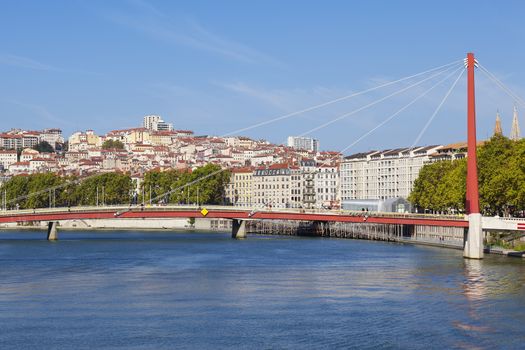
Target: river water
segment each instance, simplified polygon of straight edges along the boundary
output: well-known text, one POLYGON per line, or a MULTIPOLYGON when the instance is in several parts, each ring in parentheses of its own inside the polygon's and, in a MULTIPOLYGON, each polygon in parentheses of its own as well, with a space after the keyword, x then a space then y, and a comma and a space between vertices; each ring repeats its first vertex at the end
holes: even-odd
POLYGON ((338 349, 358 348, 367 349, 496 349, 525 348, 525 262, 520 259, 489 256, 482 261, 464 260, 460 251, 437 248, 356 240, 263 236, 253 236, 241 241, 232 240, 227 234, 209 233, 108 232, 59 233, 60 242, 45 242, 45 232, 10 232, 0 233, 0 349, 338 349))

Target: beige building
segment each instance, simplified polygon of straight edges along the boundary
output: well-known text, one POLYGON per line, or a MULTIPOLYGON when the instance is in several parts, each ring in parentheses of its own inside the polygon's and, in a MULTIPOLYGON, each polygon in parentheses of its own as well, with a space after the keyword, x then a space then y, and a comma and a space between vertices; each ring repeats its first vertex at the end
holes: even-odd
POLYGON ((226 188, 225 195, 227 203, 236 206, 250 207, 254 205, 253 194, 253 174, 254 168, 250 167, 244 167, 242 168, 236 168, 232 169, 230 177, 230 181, 226 188))
POLYGON ((253 198, 254 206, 260 207, 285 208, 297 208, 302 207, 303 193, 303 178, 299 167, 286 164, 274 164, 267 167, 262 167, 255 170, 253 174, 253 198))
POLYGON ((26 148, 21 152, 20 159, 21 162, 26 162, 32 160, 33 158, 37 158, 40 157, 40 153, 36 150, 30 148, 26 148))
POLYGON ((87 130, 86 132, 76 132, 71 135, 68 140, 69 146, 69 151, 77 152, 80 151, 85 151, 91 148, 100 148, 102 145, 102 138, 97 135, 91 130, 87 130))
POLYGON ((105 136, 107 140, 119 141, 123 143, 128 149, 133 145, 140 144, 151 144, 151 133, 149 129, 143 128, 129 128, 131 129, 114 130, 110 132, 105 136))
POLYGON ((157 146, 168 146, 172 144, 173 140, 176 136, 174 132, 170 131, 160 131, 156 132, 152 132, 150 135, 150 140, 152 145, 157 146))

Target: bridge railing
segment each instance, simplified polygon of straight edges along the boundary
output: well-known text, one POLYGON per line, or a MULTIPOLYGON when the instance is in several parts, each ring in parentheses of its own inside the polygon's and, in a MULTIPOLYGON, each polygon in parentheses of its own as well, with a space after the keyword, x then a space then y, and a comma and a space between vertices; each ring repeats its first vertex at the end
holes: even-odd
POLYGON ((465 216, 461 215, 450 215, 430 214, 408 213, 374 212, 353 211, 336 209, 309 209, 287 208, 242 207, 218 205, 196 205, 198 204, 189 205, 185 204, 181 205, 174 204, 164 205, 149 205, 141 206, 120 204, 122 205, 89 206, 73 207, 64 207, 46 208, 0 211, 0 216, 6 216, 30 214, 55 213, 72 212, 100 212, 115 211, 115 213, 122 213, 128 211, 163 211, 186 210, 200 210, 203 206, 209 210, 232 211, 238 211, 256 213, 269 213, 274 212, 335 215, 378 217, 405 218, 415 218, 451 220, 465 220, 465 216))

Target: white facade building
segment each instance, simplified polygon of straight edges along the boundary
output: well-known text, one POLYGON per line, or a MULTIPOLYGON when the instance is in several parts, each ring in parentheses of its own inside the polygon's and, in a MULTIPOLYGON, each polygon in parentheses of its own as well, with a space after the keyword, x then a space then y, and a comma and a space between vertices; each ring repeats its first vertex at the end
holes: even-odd
POLYGON ((428 146, 411 149, 404 148, 355 154, 344 158, 340 168, 340 195, 341 201, 359 199, 384 199, 400 197, 407 198, 412 190, 414 182, 417 178, 420 170, 424 164, 435 161, 433 157, 442 146, 428 146))
POLYGON ((40 134, 40 142, 45 141, 48 143, 54 148, 56 147, 56 144, 60 144, 64 143, 64 139, 62 135, 62 130, 60 129, 55 128, 53 129, 44 129, 40 134))
POLYGON ((287 140, 287 145, 295 149, 306 150, 316 152, 320 151, 319 150, 319 140, 307 137, 301 137, 289 136, 287 140))
POLYGON ((173 130, 173 126, 171 123, 167 123, 158 115, 148 115, 144 117, 143 125, 146 129, 154 131, 171 131, 173 130))
POLYGON ((0 150, 0 165, 2 165, 3 169, 6 170, 10 167, 9 166, 17 162, 17 151, 13 150, 0 150))
POLYGON ((316 171, 315 176, 315 181, 316 203, 316 207, 331 207, 335 205, 339 205, 339 170, 338 166, 330 166, 318 165, 317 173, 316 171))

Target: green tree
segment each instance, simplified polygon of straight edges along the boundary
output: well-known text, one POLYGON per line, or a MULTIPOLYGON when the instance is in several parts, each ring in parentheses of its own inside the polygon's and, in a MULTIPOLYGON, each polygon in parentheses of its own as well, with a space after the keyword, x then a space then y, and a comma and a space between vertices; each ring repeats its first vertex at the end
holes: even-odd
MULTIPOLYGON (((494 135, 491 139, 478 149, 478 169, 480 208, 484 214, 491 215, 497 214, 501 215, 508 214, 518 210, 525 210, 525 166, 522 161, 525 156, 525 141, 512 141, 501 135, 494 135)), ((466 158, 452 161, 442 161, 425 165, 421 170, 414 184, 414 188, 408 199, 419 208, 441 211, 446 211, 450 209, 464 210, 466 186, 466 158)))
POLYGON ((98 200, 98 204, 114 205, 117 204, 125 204, 130 203, 131 193, 133 185, 130 175, 114 172, 91 177, 81 181, 79 185, 75 186, 70 197, 71 201, 71 205, 96 205, 98 200))
POLYGON ((484 146, 479 148, 478 157, 478 172, 479 184, 480 206, 489 214, 502 214, 508 211, 509 207, 518 205, 516 196, 519 186, 524 184, 523 179, 523 172, 519 168, 516 157, 516 143, 501 135, 494 135, 484 146))
POLYGON ((220 166, 212 164, 208 164, 198 168, 191 172, 184 170, 170 170, 162 172, 155 170, 146 173, 141 188, 141 192, 139 195, 139 201, 149 202, 150 197, 157 200, 153 202, 179 203, 187 203, 216 204, 221 204, 223 197, 223 190, 225 185, 229 180, 229 170, 220 171, 220 166), (169 196, 163 197, 164 193, 169 193, 169 196), (141 194, 144 193, 144 198, 141 194))
POLYGON ((17 206, 22 209, 39 208, 53 206, 59 206, 63 205, 62 196, 63 198, 63 188, 59 187, 67 180, 57 175, 52 173, 39 173, 26 176, 14 176, 4 184, 3 188, 6 192, 8 204, 12 209, 17 206))
POLYGON ((122 142, 118 140, 113 140, 109 139, 105 141, 104 141, 102 145, 102 149, 111 149, 122 150, 125 148, 123 143, 122 142))
POLYGON ((454 182, 461 181, 451 174, 460 175, 461 172, 455 169, 460 167, 460 160, 454 161, 440 161, 430 164, 425 165, 420 171, 418 178, 415 180, 413 190, 408 199, 419 208, 424 209, 429 209, 435 211, 445 211, 452 208, 461 208, 461 204, 455 201, 462 197, 462 193, 454 182))
POLYGON ((52 153, 55 151, 52 145, 50 144, 46 141, 41 141, 36 145, 32 148, 42 153, 52 153))

